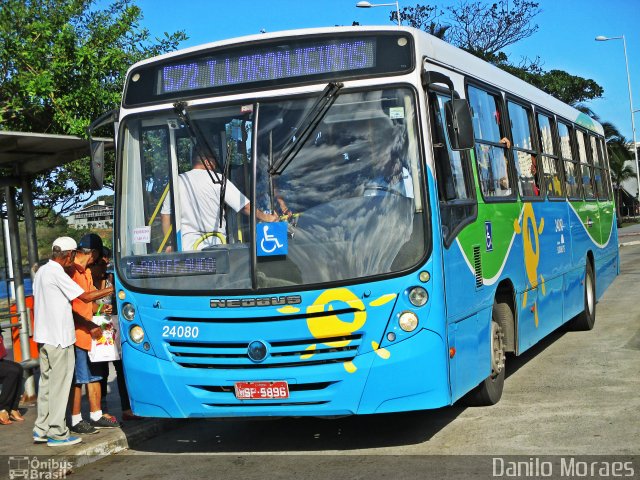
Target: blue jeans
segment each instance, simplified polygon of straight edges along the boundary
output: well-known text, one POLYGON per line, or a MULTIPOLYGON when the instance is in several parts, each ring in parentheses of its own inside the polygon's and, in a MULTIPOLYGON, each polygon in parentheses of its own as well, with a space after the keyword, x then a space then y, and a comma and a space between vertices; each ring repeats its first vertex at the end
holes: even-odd
POLYGON ((99 382, 102 378, 104 370, 104 364, 107 362, 98 362, 94 363, 89 360, 87 351, 76 346, 74 346, 75 352, 75 385, 99 382))

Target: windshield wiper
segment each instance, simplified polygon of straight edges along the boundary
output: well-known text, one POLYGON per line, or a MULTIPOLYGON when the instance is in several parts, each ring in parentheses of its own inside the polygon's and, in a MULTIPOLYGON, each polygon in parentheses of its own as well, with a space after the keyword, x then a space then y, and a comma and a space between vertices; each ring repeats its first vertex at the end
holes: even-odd
POLYGON ((269 170, 269 175, 281 175, 287 167, 306 143, 314 130, 324 117, 337 98, 339 91, 344 85, 340 82, 330 82, 307 114, 294 130, 294 136, 280 158, 273 164, 269 170))
POLYGON ((219 205, 220 203, 219 214, 219 229, 222 225, 224 206, 224 202, 226 190, 226 183, 228 172, 228 168, 221 169, 217 159, 211 147, 195 122, 193 122, 188 112, 186 102, 176 102, 174 105, 174 110, 186 127, 188 134, 197 154, 204 166, 213 184, 221 184, 219 205), (212 159, 216 168, 221 174, 215 173, 210 167, 206 159, 212 159))

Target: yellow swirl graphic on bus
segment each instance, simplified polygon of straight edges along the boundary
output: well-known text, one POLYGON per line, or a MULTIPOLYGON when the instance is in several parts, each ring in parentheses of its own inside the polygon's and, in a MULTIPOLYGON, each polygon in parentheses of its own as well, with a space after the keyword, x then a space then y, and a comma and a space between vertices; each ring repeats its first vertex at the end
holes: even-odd
MULTIPOLYGON (((525 267, 528 283, 528 287, 523 296, 523 308, 527 305, 527 290, 530 288, 535 288, 539 285, 538 278, 538 268, 540 260, 540 241, 539 237, 542 233, 544 229, 544 218, 540 219, 539 225, 536 220, 532 204, 526 203, 523 208, 522 223, 522 228, 516 218, 514 224, 514 229, 517 234, 522 234, 525 267)), ((535 300, 533 308, 535 326, 537 327, 539 322, 537 300, 535 300)), ((545 295, 544 279, 541 274, 539 277, 542 295, 545 295)))
MULTIPOLYGON (((367 316, 364 304, 354 293, 345 288, 338 288, 325 291, 316 299, 314 303, 307 308, 307 314, 315 314, 323 312, 330 312, 336 310, 336 306, 343 308, 355 309, 356 311, 351 313, 307 317, 307 323, 309 330, 314 337, 320 339, 349 335, 359 329, 365 324, 367 316), (343 320, 344 317, 353 317, 348 320, 343 320), (340 303, 344 303, 341 307, 340 303)), ((349 344, 350 340, 328 342, 327 345, 338 347, 342 347, 349 344)))
MULTIPOLYGON (((365 305, 353 292, 346 288, 337 288, 324 291, 305 311, 309 316, 307 322, 308 329, 314 338, 318 339, 320 344, 334 348, 341 348, 350 344, 351 340, 347 338, 327 341, 322 342, 322 339, 335 339, 339 337, 347 337, 363 327, 368 319, 365 305), (328 313, 347 309, 349 312, 335 313, 328 313), (325 313, 325 315, 316 315, 319 313, 325 313)), ((395 298, 397 294, 387 294, 370 303, 372 307, 384 305, 395 298)), ((387 359, 391 355, 388 351, 379 347, 376 342, 372 342, 372 346, 381 358, 387 359)), ((307 359, 313 356, 318 347, 315 343, 307 348, 301 359, 307 359)), ((357 366, 350 360, 344 364, 345 370, 350 373, 357 371, 357 366)))

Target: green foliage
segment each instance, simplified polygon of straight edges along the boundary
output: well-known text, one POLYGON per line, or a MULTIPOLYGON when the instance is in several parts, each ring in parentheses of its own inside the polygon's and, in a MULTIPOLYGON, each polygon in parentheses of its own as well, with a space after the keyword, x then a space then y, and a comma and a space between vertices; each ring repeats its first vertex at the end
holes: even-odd
MULTIPOLYGON (((519 64, 514 64, 502 50, 507 47, 534 34, 539 28, 533 21, 541 11, 537 2, 525 0, 500 0, 493 2, 459 0, 457 4, 446 6, 446 12, 435 6, 418 4, 414 7, 406 7, 401 10, 401 18, 404 23, 427 32, 453 44, 535 86, 566 103, 575 105, 581 102, 601 97, 604 89, 593 80, 575 76, 561 70, 544 71, 540 66, 540 58, 530 61, 525 59, 519 64)), ((390 18, 395 19, 398 15, 393 11, 390 18)))
POLYGON ((582 102, 601 97, 604 92, 603 88, 592 79, 587 79, 573 75, 561 70, 540 71, 532 70, 526 67, 516 67, 509 65, 497 65, 505 70, 564 102, 571 105, 576 106, 582 102))
MULTIPOLYGON (((6 130, 77 135, 85 137, 85 130, 89 123, 103 113, 117 107, 120 103, 126 71, 136 61, 176 49, 181 41, 187 38, 184 32, 165 33, 163 38, 152 38, 148 30, 141 27, 142 11, 130 0, 115 0, 104 9, 95 8, 95 0, 3 0, 0 10, 0 128, 6 130)), ((34 201, 50 209, 56 206, 58 210, 67 211, 88 198, 90 190, 88 160, 81 160, 36 179, 34 187, 34 201)), ((106 164, 106 186, 112 185, 112 165, 106 164)), ((105 131, 105 135, 111 136, 113 132, 105 131)))

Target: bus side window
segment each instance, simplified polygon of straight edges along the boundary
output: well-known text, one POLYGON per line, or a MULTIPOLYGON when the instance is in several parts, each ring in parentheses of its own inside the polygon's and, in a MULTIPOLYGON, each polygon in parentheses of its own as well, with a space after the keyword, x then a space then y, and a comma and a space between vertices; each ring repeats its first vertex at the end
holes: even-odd
POLYGON ((524 198, 538 198, 545 194, 540 188, 541 182, 540 182, 542 166, 537 157, 535 147, 534 138, 532 134, 531 121, 531 109, 514 102, 510 101, 507 102, 512 135, 512 148, 519 184, 519 188, 520 196, 524 198))
POLYGON ((468 154, 452 150, 445 126, 445 112, 444 105, 451 97, 447 94, 430 92, 433 148, 442 223, 443 239, 445 246, 449 246, 456 235, 462 228, 476 218, 477 212, 474 191, 473 179, 470 168, 468 154))
POLYGON ((475 151, 478 170, 478 176, 482 193, 485 199, 507 198, 515 201, 515 190, 512 184, 512 177, 509 156, 509 143, 506 138, 501 119, 502 101, 499 95, 490 93, 470 85, 468 89, 468 97, 472 113, 474 133, 476 145, 475 151))
POLYGON ((596 194, 599 200, 607 200, 607 194, 605 190, 606 182, 603 180, 605 176, 603 171, 604 165, 601 152, 599 150, 596 137, 592 135, 588 135, 589 140, 592 162, 594 166, 594 186, 596 190, 596 194))
POLYGON ((581 130, 575 129, 580 165, 580 169, 584 196, 586 200, 594 200, 596 196, 593 185, 593 170, 587 149, 587 145, 585 137, 585 133, 581 130))
POLYGON ((600 158, 602 159, 603 177, 605 197, 602 199, 607 200, 613 200, 613 191, 611 181, 610 169, 609 164, 607 157, 606 147, 604 145, 604 140, 600 137, 597 142, 598 146, 598 150, 600 154, 600 158))
POLYGON ((579 184, 580 174, 579 163, 576 162, 572 147, 571 134, 571 127, 562 122, 558 122, 558 134, 560 142, 561 156, 564 163, 565 177, 565 185, 568 198, 573 199, 577 199, 581 198, 580 182, 579 184))
POLYGON ((542 187, 546 192, 548 198, 564 198, 565 192, 563 180, 561 175, 562 167, 558 153, 553 138, 554 119, 538 112, 537 117, 537 121, 539 137, 539 141, 545 181, 542 187))

